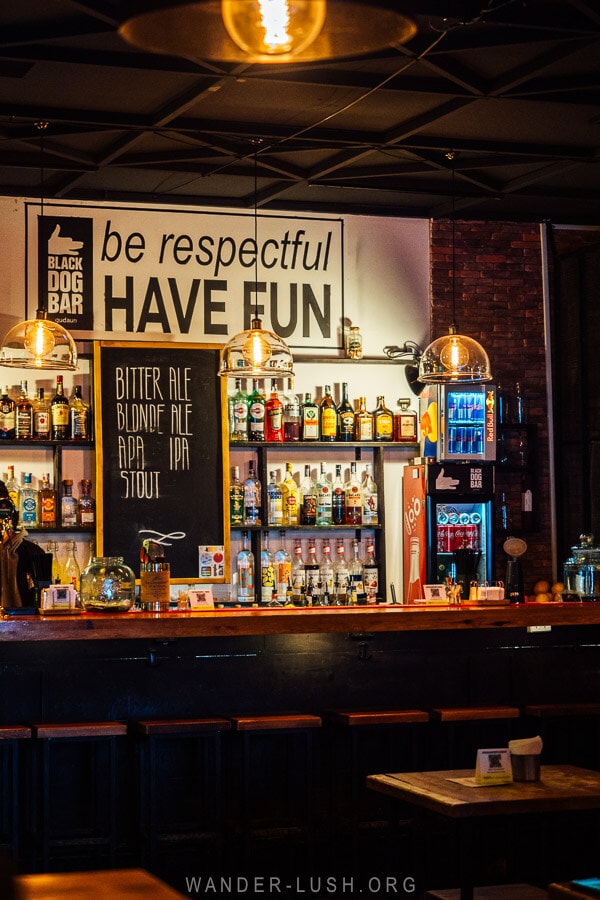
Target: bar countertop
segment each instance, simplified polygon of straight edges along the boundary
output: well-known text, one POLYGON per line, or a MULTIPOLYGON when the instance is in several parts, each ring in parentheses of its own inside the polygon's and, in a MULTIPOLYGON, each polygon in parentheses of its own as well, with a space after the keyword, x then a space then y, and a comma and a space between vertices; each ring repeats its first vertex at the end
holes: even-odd
POLYGON ((135 610, 119 613, 86 613, 67 615, 4 615, 0 620, 0 642, 158 638, 166 639, 245 635, 422 631, 525 628, 529 626, 580 626, 600 624, 600 602, 575 603, 529 604, 491 607, 475 607, 464 604, 453 606, 416 606, 392 605, 372 607, 316 608, 303 609, 287 608, 220 609, 201 611, 171 611, 163 613, 146 613, 135 610))

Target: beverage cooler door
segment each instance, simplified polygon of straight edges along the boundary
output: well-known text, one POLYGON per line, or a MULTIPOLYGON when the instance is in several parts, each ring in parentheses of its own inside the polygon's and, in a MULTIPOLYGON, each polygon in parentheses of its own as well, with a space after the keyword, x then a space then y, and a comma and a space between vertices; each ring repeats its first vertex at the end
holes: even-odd
POLYGON ((428 566, 427 575, 429 583, 443 583, 446 578, 451 578, 458 583, 462 583, 462 599, 468 599, 470 583, 475 580, 481 584, 492 581, 492 499, 478 500, 471 498, 441 495, 437 497, 427 496, 428 543, 428 566))
POLYGON ((482 384, 455 387, 445 386, 440 388, 439 409, 440 419, 438 460, 478 460, 493 461, 496 457, 496 386, 482 384))
POLYGON ((467 600, 471 581, 491 583, 493 575, 492 532, 493 522, 494 467, 489 463, 460 462, 456 463, 430 463, 427 467, 426 483, 427 547, 427 576, 431 583, 443 583, 447 576, 463 584, 462 597, 467 600))

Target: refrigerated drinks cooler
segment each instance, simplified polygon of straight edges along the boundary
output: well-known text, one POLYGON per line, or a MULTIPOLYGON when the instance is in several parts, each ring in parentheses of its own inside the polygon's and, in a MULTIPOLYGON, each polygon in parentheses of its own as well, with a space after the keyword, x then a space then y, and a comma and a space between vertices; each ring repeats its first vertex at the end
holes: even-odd
POLYGON ((421 456, 440 461, 476 460, 494 461, 496 457, 496 386, 489 384, 472 384, 468 385, 426 385, 420 396, 421 456))
POLYGON ((462 598, 468 599, 470 582, 491 583, 493 572, 492 543, 494 468, 491 463, 442 463, 428 462, 406 466, 403 475, 404 600, 408 603, 424 599, 423 584, 443 584, 446 578, 462 583, 462 598))

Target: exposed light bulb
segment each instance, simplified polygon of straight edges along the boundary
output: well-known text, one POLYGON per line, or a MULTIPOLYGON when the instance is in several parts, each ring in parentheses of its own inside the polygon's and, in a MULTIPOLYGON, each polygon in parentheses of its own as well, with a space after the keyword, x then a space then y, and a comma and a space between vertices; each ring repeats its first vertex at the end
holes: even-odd
POLYGON ((221 0, 221 6, 223 22, 230 37, 241 49, 259 62, 284 54, 292 56, 301 52, 312 44, 321 32, 326 18, 326 0, 221 0))
POLYGON ((456 370, 466 366, 469 360, 469 354, 459 336, 451 335, 442 349, 440 353, 440 362, 446 369, 456 370))
POLYGON ((55 345, 55 339, 50 328, 45 323, 43 319, 38 319, 26 327, 23 344, 26 350, 34 356, 35 365, 41 367, 45 358, 51 353, 55 345))
POLYGON ((252 328, 242 348, 242 355, 247 365, 256 368, 263 368, 273 354, 268 342, 263 335, 260 320, 255 319, 252 323, 252 328))

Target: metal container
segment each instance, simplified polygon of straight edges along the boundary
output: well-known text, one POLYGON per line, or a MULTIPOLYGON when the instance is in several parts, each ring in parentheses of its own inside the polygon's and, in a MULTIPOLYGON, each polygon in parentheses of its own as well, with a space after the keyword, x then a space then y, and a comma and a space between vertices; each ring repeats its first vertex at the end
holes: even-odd
POLYGON ((511 753, 511 763, 513 776, 513 780, 517 782, 534 782, 540 780, 540 754, 528 754, 520 755, 511 753))
POLYGON ((592 534, 581 534, 579 540, 579 545, 572 547, 572 556, 564 564, 565 599, 571 598, 582 601, 600 601, 600 546, 594 544, 594 538, 592 534))

